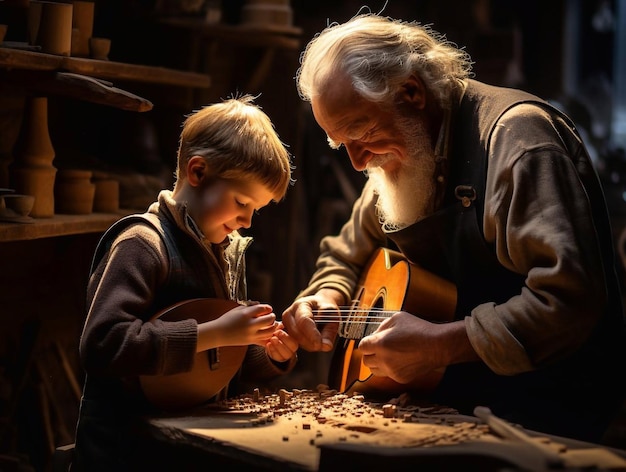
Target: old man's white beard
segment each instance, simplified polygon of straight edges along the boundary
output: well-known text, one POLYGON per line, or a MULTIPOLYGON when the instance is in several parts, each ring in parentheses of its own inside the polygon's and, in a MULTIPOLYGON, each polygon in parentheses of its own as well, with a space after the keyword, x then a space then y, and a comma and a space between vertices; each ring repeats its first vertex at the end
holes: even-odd
POLYGON ((392 232, 405 228, 431 214, 434 210, 434 205, 436 189, 435 173, 436 169, 435 156, 430 146, 430 142, 420 125, 416 130, 415 123, 400 123, 400 127, 406 137, 407 147, 409 151, 409 160, 401 162, 401 167, 395 170, 391 175, 384 171, 381 166, 388 160, 396 158, 390 155, 378 156, 368 167, 366 172, 374 188, 374 192, 378 195, 377 208, 379 219, 385 231, 392 232))

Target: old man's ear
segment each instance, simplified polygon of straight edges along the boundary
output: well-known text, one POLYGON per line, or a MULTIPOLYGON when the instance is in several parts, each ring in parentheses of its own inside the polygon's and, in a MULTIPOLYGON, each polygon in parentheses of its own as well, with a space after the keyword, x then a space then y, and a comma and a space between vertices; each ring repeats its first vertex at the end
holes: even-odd
POLYGON ((403 82, 398 93, 398 100, 417 109, 423 109, 426 104, 426 88, 422 80, 418 77, 412 74, 403 82))

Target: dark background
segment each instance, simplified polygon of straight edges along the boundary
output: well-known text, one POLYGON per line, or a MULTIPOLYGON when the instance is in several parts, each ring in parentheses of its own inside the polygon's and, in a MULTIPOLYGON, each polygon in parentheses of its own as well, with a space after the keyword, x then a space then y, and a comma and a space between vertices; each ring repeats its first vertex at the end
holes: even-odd
MULTIPOLYGON (((308 105, 299 99, 294 82, 300 51, 311 37, 331 22, 343 22, 361 10, 362 1, 292 0, 293 28, 286 35, 299 40, 298 48, 276 47, 266 64, 267 45, 255 43, 254 32, 229 39, 212 36, 199 38, 197 31, 170 26, 166 20, 173 17, 202 17, 202 12, 184 12, 175 0, 97 0, 94 35, 112 39, 110 60, 208 73, 213 83, 207 91, 121 82, 114 85, 153 101, 153 111, 136 113, 51 95, 49 131, 56 150, 55 166, 100 169, 117 173, 122 180, 122 206, 129 211, 143 211, 162 188, 172 188, 180 126, 187 112, 235 94, 252 93, 274 122, 278 133, 293 153, 296 181, 284 201, 261 210, 250 232, 256 239, 249 257, 250 298, 271 302, 279 315, 291 302, 312 274, 320 236, 339 230, 363 181, 363 176, 353 171, 344 153, 328 149, 325 137, 313 120, 308 105), (268 67, 259 81, 256 74, 264 64, 268 67)), ((523 88, 557 104, 570 114, 582 131, 603 182, 618 238, 624 225, 624 150, 612 145, 611 126, 616 31, 597 23, 603 4, 614 16, 617 12, 616 1, 471 0, 403 1, 368 1, 371 11, 429 25, 471 53, 476 79, 494 84, 523 88)), ((46 470, 52 447, 71 442, 78 401, 63 367, 69 366, 77 383, 83 381, 77 358, 77 343, 85 313, 84 300, 89 263, 99 234, 0 243, 0 465, 18 463, 25 469, 46 470), (42 418, 52 418, 52 431, 46 431, 42 418), (46 384, 56 393, 41 397, 46 384)), ((0 159, 9 157, 21 120, 23 98, 13 90, 0 86, 0 159)), ((313 388, 326 380, 329 355, 301 353, 299 366, 288 378, 280 380, 280 386, 313 388)), ((221 23, 234 26, 240 23, 243 0, 223 0, 221 23)), ((626 448, 626 437, 618 427, 606 442, 626 448)))

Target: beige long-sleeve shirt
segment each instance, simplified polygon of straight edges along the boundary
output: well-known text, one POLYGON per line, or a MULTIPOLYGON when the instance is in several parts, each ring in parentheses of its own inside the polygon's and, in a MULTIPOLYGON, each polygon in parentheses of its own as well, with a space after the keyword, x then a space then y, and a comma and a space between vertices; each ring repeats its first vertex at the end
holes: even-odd
MULTIPOLYGON (((500 118, 489 144, 488 167, 482 228, 486 242, 494 246, 498 261, 508 269, 527 278, 517 295, 500 304, 486 302, 475 307, 464 318, 471 345, 489 368, 498 374, 511 375, 533 370, 570 354, 585 342, 604 311, 607 296, 602 258, 590 203, 578 173, 594 173, 585 160, 570 152, 582 145, 574 133, 563 134, 564 126, 532 103, 515 106, 500 118)), ((386 244, 386 237, 375 213, 376 198, 370 185, 366 184, 349 220, 338 235, 323 239, 315 273, 302 295, 309 295, 324 287, 335 288, 344 294, 346 302, 350 299, 361 271, 374 250, 386 244)))

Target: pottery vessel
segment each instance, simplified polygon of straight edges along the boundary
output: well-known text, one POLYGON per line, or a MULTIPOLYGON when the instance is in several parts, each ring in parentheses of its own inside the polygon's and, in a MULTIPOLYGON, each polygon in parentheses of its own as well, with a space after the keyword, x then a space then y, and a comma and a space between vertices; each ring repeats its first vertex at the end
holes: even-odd
POLYGON ((110 51, 111 45, 111 41, 109 38, 95 37, 91 37, 89 40, 90 53, 90 57, 94 59, 103 60, 108 60, 108 56, 110 51))
POLYGON ((28 216, 32 209, 34 204, 35 198, 31 195, 13 194, 9 194, 0 197, 4 204, 4 210, 7 211, 7 210, 18 216, 28 216))
POLYGON ((33 207, 29 215, 36 218, 48 218, 54 216, 55 207, 54 194, 55 177, 57 170, 53 167, 34 167, 32 168, 24 168, 14 169, 14 177, 15 187, 23 194, 32 195, 34 199, 33 207))
POLYGON ((92 171, 84 170, 65 169, 58 172, 57 178, 54 191, 55 195, 55 209, 56 213, 67 214, 88 214, 92 213, 95 193, 95 184, 91 182, 92 171))
POLYGON ((293 13, 289 0, 247 0, 242 7, 241 14, 241 23, 248 26, 269 27, 282 27, 291 26, 293 22, 293 13))
POLYGON ((95 3, 92 1, 73 1, 72 29, 72 34, 71 55, 78 57, 89 57, 90 53, 89 40, 92 36, 93 30, 95 3))
POLYGON ((47 97, 28 97, 25 105, 23 121, 13 151, 14 158, 11 171, 15 189, 18 193, 35 196, 35 200, 31 215, 36 218, 52 217, 54 213, 54 189, 55 177, 57 170, 52 164, 55 157, 55 152, 49 135, 48 122, 47 97))
POLYGON ((49 1, 37 0, 31 0, 29 8, 28 25, 28 37, 30 44, 41 46, 41 51, 45 53, 65 56, 69 56, 71 52, 73 3, 58 3, 49 1))
POLYGON ((94 212, 111 213, 116 213, 119 209, 119 182, 116 180, 111 178, 94 175, 93 181, 95 185, 95 192, 93 210, 94 212))

